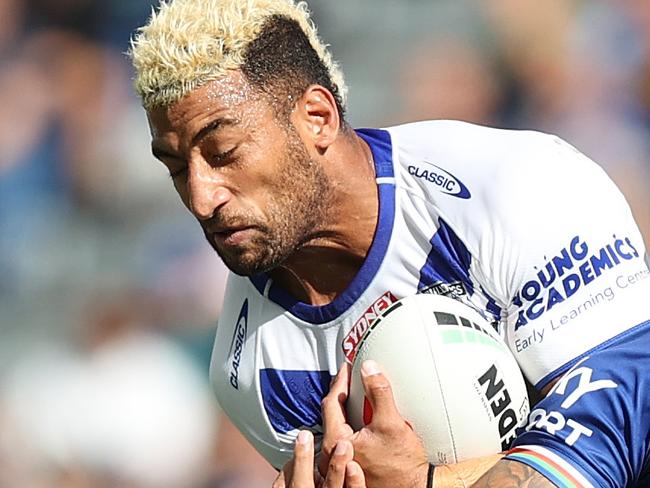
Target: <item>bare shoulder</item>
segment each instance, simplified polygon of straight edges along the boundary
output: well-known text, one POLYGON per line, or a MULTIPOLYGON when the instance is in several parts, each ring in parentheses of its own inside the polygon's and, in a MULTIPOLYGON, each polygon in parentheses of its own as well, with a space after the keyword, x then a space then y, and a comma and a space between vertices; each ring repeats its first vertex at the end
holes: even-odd
POLYGON ((493 488, 497 487, 502 488, 551 488, 556 486, 534 469, 520 462, 503 459, 498 462, 475 483, 471 488, 493 488))

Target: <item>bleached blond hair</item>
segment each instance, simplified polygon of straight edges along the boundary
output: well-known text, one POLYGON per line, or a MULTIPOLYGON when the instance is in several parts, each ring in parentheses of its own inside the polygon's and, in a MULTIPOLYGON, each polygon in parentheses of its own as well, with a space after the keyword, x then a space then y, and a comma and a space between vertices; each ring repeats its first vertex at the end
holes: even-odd
POLYGON ((196 88, 226 75, 228 71, 241 69, 245 61, 247 48, 261 33, 268 19, 278 16, 295 21, 303 32, 325 68, 343 106, 347 90, 342 73, 327 48, 318 37, 316 28, 311 20, 306 2, 293 0, 162 0, 158 11, 154 10, 147 24, 136 31, 128 53, 132 60, 136 72, 135 87, 146 109, 171 105, 196 88))

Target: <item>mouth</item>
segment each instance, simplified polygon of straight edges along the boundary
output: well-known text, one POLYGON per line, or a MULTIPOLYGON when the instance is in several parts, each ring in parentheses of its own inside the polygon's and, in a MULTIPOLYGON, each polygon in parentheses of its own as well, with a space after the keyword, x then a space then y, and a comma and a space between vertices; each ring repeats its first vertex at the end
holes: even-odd
POLYGON ((212 241, 219 246, 235 246, 240 245, 251 239, 254 229, 253 227, 238 227, 236 228, 226 228, 215 231, 210 234, 212 241))

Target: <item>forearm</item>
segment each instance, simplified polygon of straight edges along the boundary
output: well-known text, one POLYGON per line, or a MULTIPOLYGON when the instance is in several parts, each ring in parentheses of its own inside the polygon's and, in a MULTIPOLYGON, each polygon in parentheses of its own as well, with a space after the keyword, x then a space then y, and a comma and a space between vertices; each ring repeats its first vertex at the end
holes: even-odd
POLYGON ((550 481, 532 468, 520 462, 504 459, 497 463, 482 476, 476 483, 471 485, 471 488, 552 488, 555 487, 550 481))
POLYGON ((463 488, 473 486, 481 477, 498 463, 504 455, 500 453, 449 465, 441 465, 436 467, 434 474, 434 481, 433 486, 436 488, 463 488))

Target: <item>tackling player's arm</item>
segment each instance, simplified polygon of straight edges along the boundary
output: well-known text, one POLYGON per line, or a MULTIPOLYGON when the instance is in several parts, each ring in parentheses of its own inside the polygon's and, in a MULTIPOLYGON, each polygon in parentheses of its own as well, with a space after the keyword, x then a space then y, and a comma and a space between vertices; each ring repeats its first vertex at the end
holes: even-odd
MULTIPOLYGON (((483 479, 484 475, 494 469, 501 461, 503 456, 501 453, 473 459, 455 464, 435 466, 432 486, 435 488, 454 488, 476 486, 488 486, 484 485, 473 484, 483 479)), ((512 485, 503 485, 507 487, 512 485)))
MULTIPOLYGON (((486 488, 490 487, 509 488, 547 488, 556 486, 534 469, 524 464, 506 459, 501 459, 490 469, 475 483, 470 486, 473 488, 486 488)), ((443 486, 454 486, 452 485, 438 485, 436 488, 443 486)), ((469 486, 464 483, 463 486, 469 486)))

